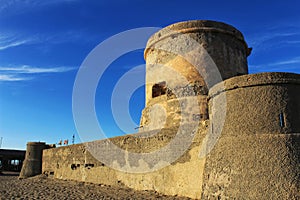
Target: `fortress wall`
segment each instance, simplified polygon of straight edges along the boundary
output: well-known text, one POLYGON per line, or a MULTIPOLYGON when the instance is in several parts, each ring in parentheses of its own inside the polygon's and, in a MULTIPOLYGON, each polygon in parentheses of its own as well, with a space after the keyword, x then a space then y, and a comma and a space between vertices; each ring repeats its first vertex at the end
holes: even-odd
MULTIPOLYGON (((135 160, 129 159, 127 154, 114 154, 115 148, 107 148, 107 140, 97 141, 85 144, 74 145, 52 149, 44 150, 43 155, 43 172, 55 178, 75 180, 117 186, 123 185, 138 190, 154 190, 164 194, 184 196, 201 199, 295 199, 299 198, 300 176, 300 138, 298 121, 299 119, 299 74, 281 73, 261 73, 263 74, 245 75, 229 79, 223 82, 224 88, 220 84, 211 89, 209 98, 210 112, 210 120, 196 124, 199 129, 190 147, 183 155, 160 170, 144 173, 132 173, 124 172, 129 166, 136 170, 143 169, 149 170, 154 165, 149 164, 147 160, 135 160), (218 128, 215 120, 220 121, 218 113, 226 102, 227 113, 223 129, 213 149, 205 157, 199 157, 204 137, 208 135, 214 135, 214 131, 218 128), (94 158, 87 148, 92 146, 102 147, 96 151, 100 155, 108 153, 109 157, 109 163, 105 163, 94 158), (281 127, 278 112, 284 112, 284 126, 281 127), (112 163, 122 171, 115 170, 109 167, 112 163), (217 101, 225 94, 227 101, 217 101), (213 125, 206 128, 209 122, 213 125)), ((160 149, 173 141, 178 130, 177 126, 159 131, 155 130, 110 139, 117 147, 136 153, 148 153, 160 149)), ((183 131, 178 134, 183 138, 194 131, 189 127, 195 126, 195 124, 184 124, 183 131)), ((178 153, 175 147, 166 157, 178 153)), ((184 141, 180 139, 177 145, 184 141)), ((153 157, 153 161, 160 158, 153 157)))
MULTIPOLYGON (((156 171, 145 173, 128 173, 112 169, 104 163, 94 158, 88 150, 87 146, 92 145, 96 145, 104 147, 106 144, 106 140, 97 141, 84 144, 79 144, 56 148, 44 150, 43 155, 43 173, 47 174, 51 177, 66 180, 74 180, 108 185, 121 186, 126 186, 138 190, 154 190, 163 194, 185 196, 195 198, 201 198, 201 191, 205 158, 199 159, 199 146, 205 135, 205 125, 201 125, 189 149, 177 160, 171 163, 166 167, 156 171)), ((155 136, 145 139, 129 135, 110 139, 113 143, 122 148, 134 152, 150 152, 160 148, 169 143, 177 132, 175 127, 172 129, 163 129, 155 136)), ((111 158, 111 162, 121 158, 126 159, 125 155, 114 155, 113 149, 109 149, 111 158)), ((118 161, 118 165, 123 165, 122 169, 126 169, 126 166, 129 162, 133 167, 138 164, 128 160, 118 161)), ((104 152, 108 149, 99 149, 99 154, 104 152)), ((139 166, 146 169, 151 166, 139 166)), ((143 134, 153 134, 150 132, 140 133, 143 134)), ((146 163, 139 161, 140 164, 146 163)))
POLYGON ((204 174, 204 180, 202 199, 282 199, 296 200, 299 199, 300 178, 299 176, 300 172, 299 168, 300 160, 300 133, 291 134, 261 133, 253 134, 228 135, 223 133, 215 147, 206 159, 204 174))
POLYGON ((170 195, 178 195, 201 199, 298 199, 300 184, 300 122, 300 75, 288 73, 265 73, 248 75, 247 56, 251 53, 241 33, 233 27, 223 23, 199 20, 179 23, 166 27, 152 36, 149 40, 145 51, 146 67, 146 105, 141 118, 141 127, 138 134, 130 135, 75 145, 43 150, 43 172, 55 178, 76 180, 109 185, 123 185, 139 190, 153 190, 170 195), (203 69, 209 59, 197 51, 199 45, 204 48, 212 58, 225 82, 214 78, 215 72, 212 68, 203 69), (186 138, 196 135, 186 152, 177 159, 171 161, 167 159, 180 153, 180 149, 186 138), (164 148, 163 156, 143 157, 130 157, 128 152, 140 155, 150 154, 164 148), (182 56, 172 52, 168 49, 184 52, 182 56), (148 170, 148 172, 138 173, 125 172, 132 171, 148 170), (155 171, 150 171, 165 164, 168 166, 155 171), (174 144, 173 148, 165 148, 169 144, 174 144), (112 142, 116 146, 109 146, 108 140, 112 142), (190 59, 197 64, 195 65, 187 61, 190 59), (190 38, 198 44, 192 44, 190 38), (209 84, 203 80, 212 80, 209 84), (209 154, 199 157, 204 152, 209 154), (117 153, 120 148, 125 151, 117 153), (110 166, 119 169, 114 171, 110 166), (200 68, 195 70, 195 66, 200 68))
MULTIPOLYGON (((263 74, 246 75, 229 79, 224 82, 225 89, 221 89, 220 85, 215 86, 210 92, 210 98, 209 102, 212 107, 219 107, 215 104, 211 105, 213 101, 220 97, 222 94, 226 94, 227 104, 226 108, 227 112, 225 123, 221 134, 214 148, 206 159, 204 174, 203 199, 213 198, 244 199, 296 199, 299 197, 300 151, 300 126, 299 122, 300 116, 299 104, 300 100, 300 74, 278 73, 261 73, 263 74), (280 121, 279 113, 283 113, 284 122, 282 127, 280 121)), ((210 118, 213 122, 215 111, 211 109, 211 114, 210 118)))

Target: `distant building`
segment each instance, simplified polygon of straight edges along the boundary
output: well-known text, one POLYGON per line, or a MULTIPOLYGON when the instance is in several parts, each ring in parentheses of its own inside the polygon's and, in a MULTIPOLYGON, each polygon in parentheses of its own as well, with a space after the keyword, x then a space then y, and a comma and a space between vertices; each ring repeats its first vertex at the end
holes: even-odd
POLYGON ((22 165, 25 158, 25 150, 16 150, 4 149, 0 149, 0 162, 1 170, 4 171, 17 171, 17 172, 21 171, 22 165))

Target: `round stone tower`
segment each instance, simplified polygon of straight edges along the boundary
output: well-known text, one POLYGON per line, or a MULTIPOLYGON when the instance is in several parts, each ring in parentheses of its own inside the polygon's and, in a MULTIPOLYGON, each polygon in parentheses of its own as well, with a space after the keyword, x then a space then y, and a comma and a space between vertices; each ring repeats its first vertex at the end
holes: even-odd
POLYGON ((41 174, 42 170, 42 154, 43 150, 48 148, 48 144, 47 146, 46 143, 42 142, 28 142, 27 145, 26 153, 24 162, 22 168, 19 178, 24 178, 31 177, 36 175, 41 174))
POLYGON ((143 112, 141 120, 141 131, 177 126, 180 123, 195 123, 208 118, 207 96, 209 88, 225 79, 236 76, 248 73, 247 58, 251 51, 248 47, 241 32, 227 24, 219 22, 203 20, 190 21, 177 23, 164 28, 153 35, 148 41, 144 54, 146 62, 146 106, 143 112))
POLYGON ((234 77, 226 80, 221 84, 215 85, 209 92, 209 101, 210 119, 213 129, 207 133, 215 136, 216 125, 220 118, 215 119, 215 116, 223 116, 217 113, 226 110, 226 119, 221 134, 217 137, 215 146, 206 158, 204 174, 202 199, 298 199, 300 183, 300 125, 299 121, 300 117, 300 75, 289 73, 261 73, 234 77), (226 96, 226 105, 214 102, 223 102, 218 98, 223 98, 226 96))

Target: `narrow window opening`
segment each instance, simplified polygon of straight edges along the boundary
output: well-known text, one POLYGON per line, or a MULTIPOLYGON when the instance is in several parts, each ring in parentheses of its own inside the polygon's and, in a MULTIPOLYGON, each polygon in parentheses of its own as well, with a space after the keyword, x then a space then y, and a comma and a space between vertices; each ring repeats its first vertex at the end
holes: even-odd
POLYGON ((280 125, 281 127, 285 127, 285 123, 284 114, 282 113, 279 114, 280 125))
POLYGON ((85 167, 89 169, 95 166, 93 165, 95 164, 84 164, 84 168, 85 167))
POLYGON ((153 85, 152 90, 152 98, 159 97, 157 96, 165 95, 167 91, 166 82, 164 81, 153 85))
POLYGON ((71 164, 71 168, 72 170, 76 170, 76 168, 77 168, 75 164, 71 164))

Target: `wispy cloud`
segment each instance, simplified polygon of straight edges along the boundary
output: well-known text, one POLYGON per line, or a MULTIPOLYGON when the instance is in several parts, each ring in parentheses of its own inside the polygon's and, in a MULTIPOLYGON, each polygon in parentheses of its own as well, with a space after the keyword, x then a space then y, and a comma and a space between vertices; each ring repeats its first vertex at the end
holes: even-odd
POLYGON ((31 37, 23 36, 24 35, 20 36, 18 34, 9 32, 5 32, 2 30, 1 29, 0 36, 0 50, 4 50, 10 48, 19 46, 23 45, 32 44, 36 42, 36 38, 32 36, 31 37))
POLYGON ((0 81, 22 81, 31 80, 35 78, 34 74, 51 73, 61 73, 71 71, 76 69, 72 67, 55 67, 49 68, 41 67, 37 67, 26 65, 22 65, 24 66, 12 67, 1 67, 0 65, 0 81))
POLYGON ((280 61, 268 64, 270 66, 275 66, 284 65, 293 64, 300 63, 300 57, 296 57, 294 58, 293 58, 289 60, 280 61))
POLYGON ((11 31, 5 31, 1 30, 0 33, 0 51, 3 50, 10 48, 17 47, 25 45, 35 45, 35 47, 41 47, 41 43, 43 47, 65 43, 71 42, 75 43, 85 43, 93 41, 95 38, 85 31, 83 30, 75 30, 59 31, 51 33, 41 33, 33 35, 27 32, 17 33, 15 33, 11 31))
POLYGON ((249 46, 253 47, 253 50, 252 55, 258 55, 262 52, 274 51, 276 49, 280 50, 283 48, 287 49, 290 48, 298 48, 300 41, 300 26, 296 24, 293 24, 286 23, 282 24, 270 25, 269 26, 258 30, 249 34, 246 38, 247 42, 249 46))
POLYGON ((300 42, 300 40, 295 40, 293 41, 286 41, 286 43, 291 44, 299 44, 300 42))
POLYGON ((23 81, 32 79, 33 78, 27 77, 16 77, 15 75, 11 75, 3 74, 5 75, 0 75, 0 82, 7 81, 23 81))
POLYGON ((270 45, 273 46, 277 45, 278 43, 295 44, 300 41, 296 40, 293 39, 296 37, 300 37, 300 29, 299 31, 289 32, 268 32, 258 35, 252 36, 252 38, 249 38, 249 42, 248 43, 252 46, 258 49, 259 48, 270 46, 270 45), (269 41, 273 41, 271 42, 269 44, 269 41))
POLYGON ((39 73, 57 73, 70 71, 75 69, 74 68, 68 67, 62 67, 46 68, 36 67, 25 65, 22 66, 18 67, 0 67, 0 72, 3 71, 14 73, 20 73, 27 74, 32 73, 30 74, 39 73))
POLYGON ((296 57, 286 60, 277 61, 269 63, 255 65, 251 65, 249 66, 250 70, 256 72, 271 71, 275 71, 296 72, 300 73, 300 57, 296 57))
POLYGON ((0 0, 0 12, 3 11, 11 10, 16 11, 21 11, 23 12, 29 9, 39 8, 40 7, 58 4, 76 2, 81 0, 53 0, 49 1, 31 0, 0 0))
POLYGON ((9 48, 18 46, 30 43, 32 41, 28 39, 23 40, 7 41, 4 40, 4 41, 0 39, 0 50, 4 50, 9 48))

